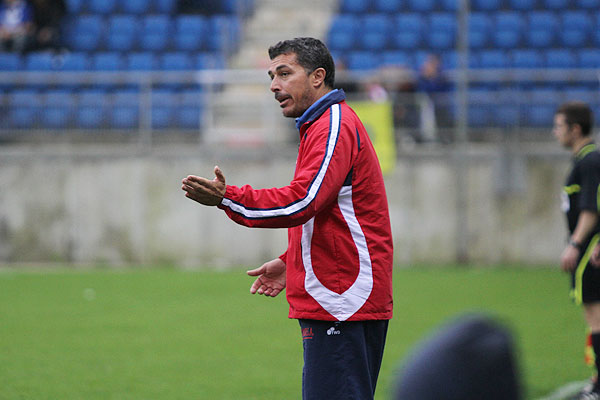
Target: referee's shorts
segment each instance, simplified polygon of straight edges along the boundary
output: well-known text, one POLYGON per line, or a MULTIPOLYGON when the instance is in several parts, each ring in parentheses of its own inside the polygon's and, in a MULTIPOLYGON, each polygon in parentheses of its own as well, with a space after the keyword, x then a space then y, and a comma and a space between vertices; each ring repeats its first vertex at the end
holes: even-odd
POLYGON ((303 400, 366 400, 373 399, 383 354, 388 325, 388 320, 341 322, 336 322, 309 320, 299 320, 303 339, 304 363, 302 382, 302 390, 303 400))
POLYGON ((583 304, 600 302, 600 267, 597 267, 591 264, 590 259, 594 248, 600 239, 600 235, 595 235, 590 242, 580 259, 577 268, 572 272, 571 289, 571 296, 576 304, 583 304))

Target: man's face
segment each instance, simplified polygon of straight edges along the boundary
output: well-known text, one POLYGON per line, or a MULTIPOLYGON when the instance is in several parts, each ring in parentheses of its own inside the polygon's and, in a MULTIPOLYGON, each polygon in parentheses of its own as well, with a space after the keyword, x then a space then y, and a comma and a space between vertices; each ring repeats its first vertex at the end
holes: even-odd
POLYGON ((314 96, 315 90, 311 84, 311 78, 312 74, 307 74, 306 70, 296 62, 296 53, 291 53, 280 55, 271 60, 268 73, 271 78, 271 83, 270 90, 275 93, 275 98, 280 104, 284 116, 295 118, 300 117, 315 101, 314 96))
POLYGON ((557 140, 563 147, 570 148, 572 147, 574 140, 572 131, 566 121, 566 115, 559 113, 554 115, 553 133, 557 140))

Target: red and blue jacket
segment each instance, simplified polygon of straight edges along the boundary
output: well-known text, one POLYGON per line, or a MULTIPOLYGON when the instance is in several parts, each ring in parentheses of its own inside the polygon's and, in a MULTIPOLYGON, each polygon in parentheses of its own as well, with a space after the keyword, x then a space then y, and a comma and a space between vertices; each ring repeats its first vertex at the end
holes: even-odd
POLYGON ((294 177, 289 185, 281 188, 255 189, 248 185, 241 187, 228 185, 220 206, 233 221, 248 227, 288 228, 288 249, 280 258, 286 263, 286 294, 290 307, 289 318, 340 321, 383 320, 392 318, 392 280, 393 246, 386 193, 379 163, 370 139, 359 118, 347 104, 343 90, 333 90, 314 103, 296 122, 300 135, 300 144, 294 177))

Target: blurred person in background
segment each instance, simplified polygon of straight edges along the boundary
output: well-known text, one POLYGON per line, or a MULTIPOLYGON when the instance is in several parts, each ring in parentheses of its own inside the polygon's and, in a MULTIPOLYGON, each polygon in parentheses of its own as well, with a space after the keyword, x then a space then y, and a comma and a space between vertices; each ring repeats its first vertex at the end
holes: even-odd
POLYGON ((32 7, 24 0, 3 0, 0 6, 0 51, 24 52, 29 44, 34 33, 33 12, 32 7))
MULTIPOLYGON (((571 151, 573 157, 572 166, 562 193, 562 208, 566 215, 569 234, 568 243, 560 256, 560 267, 571 275, 572 288, 571 295, 576 304, 583 305, 584 316, 591 333, 591 341, 595 356, 596 371, 600 370, 600 269, 592 267, 590 260, 593 250, 600 238, 600 219, 598 215, 600 208, 600 155, 592 134, 594 119, 592 111, 587 104, 579 102, 569 102, 560 106, 554 116, 553 134, 561 145, 571 151)), ((596 380, 576 398, 591 400, 600 400, 600 384, 596 380)))
POLYGON ((450 83, 443 72, 440 58, 434 54, 429 54, 419 68, 416 86, 417 92, 424 94, 428 100, 429 110, 422 110, 421 127, 426 130, 435 132, 428 134, 424 131, 424 139, 440 140, 443 144, 451 142, 451 137, 447 130, 452 127, 453 121, 450 110, 451 105, 449 95, 451 87, 450 83), (430 123, 434 127, 429 127, 430 123))
POLYGON ((240 187, 227 185, 222 171, 216 166, 214 180, 189 175, 181 183, 187 197, 204 205, 218 206, 234 221, 247 227, 288 228, 288 248, 281 256, 247 273, 257 278, 251 287, 251 292, 273 297, 285 289, 289 306, 289 317, 299 320, 304 352, 302 391, 303 400, 373 399, 382 359, 389 320, 392 316, 392 282, 393 244, 384 181, 376 154, 363 124, 346 102, 344 90, 334 89, 335 67, 329 51, 321 41, 311 38, 298 38, 277 43, 269 49, 271 89, 285 117, 295 118, 300 137, 300 142, 294 178, 289 185, 281 188, 255 189, 247 185, 240 187))
POLYGON ((34 50, 49 49, 58 50, 61 45, 61 24, 66 12, 66 6, 64 0, 32 0, 34 15, 34 23, 35 29, 32 47, 34 50))

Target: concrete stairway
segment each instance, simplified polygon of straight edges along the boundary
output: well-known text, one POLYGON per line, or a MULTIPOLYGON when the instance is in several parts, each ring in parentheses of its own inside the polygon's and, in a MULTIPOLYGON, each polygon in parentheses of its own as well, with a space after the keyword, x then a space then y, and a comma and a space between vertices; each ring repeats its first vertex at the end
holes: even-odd
POLYGON ((204 135, 206 141, 212 143, 223 143, 245 145, 261 145, 266 143, 286 141, 291 137, 283 132, 293 129, 293 122, 282 117, 280 110, 269 89, 269 80, 266 73, 269 63, 267 51, 269 46, 281 40, 304 36, 310 36, 325 40, 330 19, 338 4, 338 0, 255 0, 256 9, 252 17, 246 21, 243 31, 243 39, 239 50, 230 63, 232 69, 240 70, 255 70, 264 71, 264 83, 231 83, 226 85, 225 90, 215 95, 210 101, 211 111, 208 127, 204 135))

